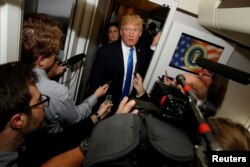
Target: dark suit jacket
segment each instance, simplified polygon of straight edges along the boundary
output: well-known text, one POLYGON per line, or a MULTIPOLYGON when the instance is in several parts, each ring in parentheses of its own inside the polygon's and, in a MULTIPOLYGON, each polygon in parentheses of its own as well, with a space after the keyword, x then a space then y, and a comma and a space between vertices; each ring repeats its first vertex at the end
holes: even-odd
MULTIPOLYGON (((97 51, 97 53, 93 64, 89 82, 89 88, 88 95, 93 94, 96 89, 100 86, 111 81, 111 83, 107 93, 108 94, 112 95, 112 99, 114 106, 112 107, 112 111, 116 111, 118 105, 120 101, 120 97, 122 92, 123 79, 124 75, 124 67, 122 47, 121 41, 117 41, 109 45, 101 47, 97 51)), ((137 62, 135 69, 136 73, 137 72, 143 77, 145 76, 152 54, 151 50, 146 48, 143 44, 139 42, 135 47, 136 48, 137 62)), ((98 105, 106 98, 104 97, 97 100, 99 101, 98 105)))

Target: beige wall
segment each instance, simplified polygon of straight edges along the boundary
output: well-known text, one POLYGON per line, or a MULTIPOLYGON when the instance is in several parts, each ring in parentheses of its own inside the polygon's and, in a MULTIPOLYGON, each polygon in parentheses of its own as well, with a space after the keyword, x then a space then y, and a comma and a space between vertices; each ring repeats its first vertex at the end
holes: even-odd
POLYGON ((19 48, 20 34, 21 20, 23 12, 21 9, 24 0, 0 0, 0 64, 19 60, 19 48))
MULTIPOLYGON (((230 79, 227 92, 223 103, 221 109, 218 113, 219 116, 222 116, 227 117, 233 119, 242 123, 248 128, 250 124, 249 120, 250 114, 250 86, 241 84, 231 80, 230 79)), ((228 66, 250 73, 250 49, 248 48, 238 46, 235 51, 231 56, 227 64, 228 66)))
POLYGON ((181 9, 197 15, 198 15, 198 9, 199 5, 202 0, 190 0, 192 1, 188 0, 180 0, 179 3, 178 8, 179 8, 181 9))

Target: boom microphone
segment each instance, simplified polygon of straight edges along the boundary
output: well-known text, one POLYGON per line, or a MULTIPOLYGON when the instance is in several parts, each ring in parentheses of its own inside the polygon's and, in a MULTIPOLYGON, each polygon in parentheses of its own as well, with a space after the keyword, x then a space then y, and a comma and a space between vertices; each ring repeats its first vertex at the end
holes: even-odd
POLYGON ((62 66, 71 65, 75 64, 80 61, 87 56, 83 53, 76 55, 64 61, 60 64, 62 66))
POLYGON ((177 84, 181 84, 185 94, 187 94, 191 100, 189 100, 189 102, 191 109, 198 124, 198 130, 199 134, 204 136, 205 141, 206 141, 208 146, 210 150, 215 151, 221 151, 222 149, 220 145, 214 140, 214 135, 212 132, 212 130, 208 124, 205 120, 198 106, 197 105, 197 98, 196 96, 189 85, 186 83, 185 78, 183 75, 179 74, 176 78, 177 84))
POLYGON ((195 61, 197 65, 208 70, 218 74, 222 76, 233 80, 242 84, 244 84, 246 85, 250 83, 250 74, 239 70, 222 64, 214 62, 205 58, 199 57, 195 60, 195 61))
POLYGON ((176 78, 177 84, 181 84, 181 85, 183 89, 184 93, 191 97, 192 99, 197 101, 198 98, 197 97, 192 90, 192 89, 186 82, 185 77, 181 74, 177 75, 176 78))

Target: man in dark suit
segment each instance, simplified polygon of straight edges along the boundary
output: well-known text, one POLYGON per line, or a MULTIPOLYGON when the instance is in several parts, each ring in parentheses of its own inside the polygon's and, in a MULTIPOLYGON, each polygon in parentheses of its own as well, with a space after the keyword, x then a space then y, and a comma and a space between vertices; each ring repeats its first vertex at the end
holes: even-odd
MULTIPOLYGON (((134 73, 139 73, 143 78, 145 75, 153 52, 148 48, 145 47, 143 43, 138 42, 142 32, 142 27, 143 21, 141 17, 137 15, 126 15, 122 17, 120 28, 120 32, 122 39, 109 45, 99 48, 96 55, 92 68, 92 70, 89 82, 89 94, 93 93, 94 90, 102 84, 110 82, 110 85, 108 90, 107 95, 112 95, 112 100, 113 104, 112 111, 116 111, 118 105, 123 96, 129 96, 133 94, 133 86, 132 82, 134 73), (129 61, 129 57, 131 48, 133 48, 131 52, 132 52, 133 62, 132 73, 126 71, 130 68, 126 65, 129 61), (125 83, 126 79, 130 77, 127 74, 127 73, 131 75, 131 80, 129 80, 130 84, 128 93, 124 95, 125 83)), ((99 99, 100 102, 104 100, 105 96, 103 99, 99 99)))

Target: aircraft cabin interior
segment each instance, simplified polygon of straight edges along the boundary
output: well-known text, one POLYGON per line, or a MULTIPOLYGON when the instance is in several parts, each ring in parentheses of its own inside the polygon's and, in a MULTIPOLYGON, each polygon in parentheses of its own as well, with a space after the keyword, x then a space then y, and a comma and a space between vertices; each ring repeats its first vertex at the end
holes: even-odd
MULTIPOLYGON (((48 14, 61 23, 66 37, 62 48, 59 57, 62 61, 66 60, 78 54, 82 53, 86 54, 84 60, 69 68, 58 81, 66 85, 69 89, 74 98, 75 103, 80 103, 86 96, 86 91, 91 68, 94 60, 96 51, 101 42, 105 25, 110 22, 118 21, 124 14, 133 13, 139 14, 145 21, 146 26, 152 22, 157 24, 157 30, 162 32, 159 42, 156 48, 145 78, 144 79, 144 86, 149 93, 156 81, 167 69, 169 77, 174 77, 180 73, 188 73, 189 71, 176 68, 170 63, 181 36, 187 36, 200 41, 207 42, 210 46, 214 46, 222 50, 217 61, 227 67, 231 67, 245 73, 250 74, 250 23, 248 18, 250 14, 250 2, 247 0, 193 0, 192 2, 184 0, 59 0, 0 0, 0 64, 8 62, 20 60, 20 48, 22 20, 24 15, 29 12, 44 13, 48 14)), ((248 83, 243 84, 229 78, 229 83, 225 98, 222 105, 217 114, 217 115, 229 118, 242 123, 247 128, 250 130, 250 96, 249 77, 248 83)), ((229 69, 227 77, 234 76, 229 69)))

